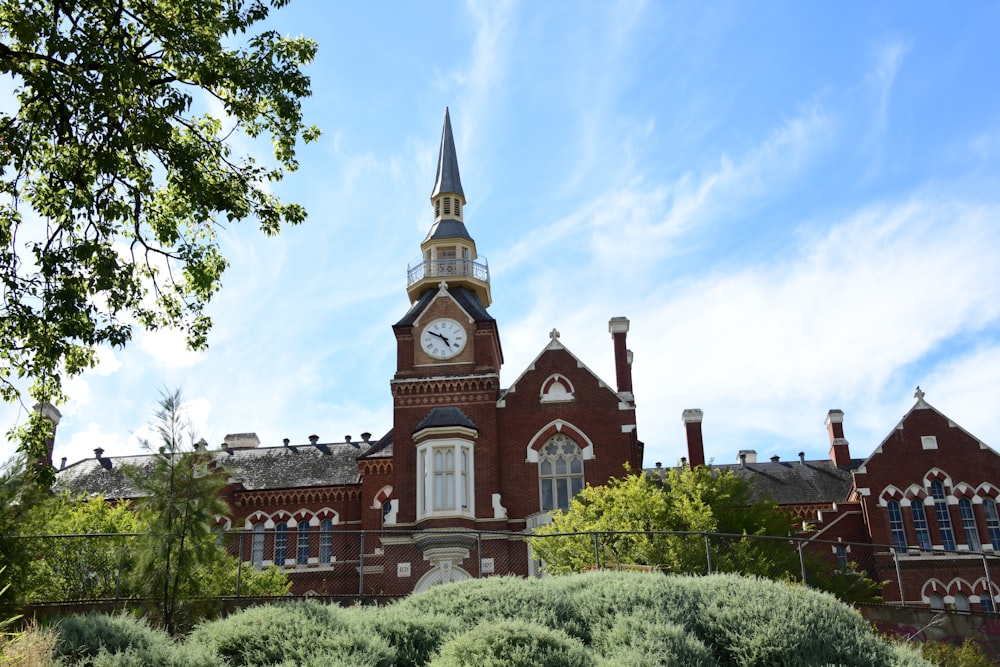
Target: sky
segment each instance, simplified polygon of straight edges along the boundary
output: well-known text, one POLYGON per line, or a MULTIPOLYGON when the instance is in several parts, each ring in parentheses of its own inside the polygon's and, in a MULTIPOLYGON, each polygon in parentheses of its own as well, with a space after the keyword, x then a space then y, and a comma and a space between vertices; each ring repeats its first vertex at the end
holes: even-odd
MULTIPOLYGON (((1000 450, 1000 41, 1000 3, 894 3, 553 1, 547 2, 292 2, 269 18, 267 27, 319 43, 305 115, 324 135, 299 151, 300 168, 275 187, 277 193, 308 208, 308 221, 268 239, 250 221, 225 230, 220 242, 231 264, 209 311, 215 323, 206 352, 189 352, 179 332, 137 332, 126 349, 101 349, 98 367, 69 382, 53 459, 139 453, 161 392, 181 388, 195 433, 215 447, 227 433, 256 432, 264 445, 384 434, 393 425, 389 381, 396 368, 392 325, 407 311, 406 272, 434 218, 430 201, 444 109, 449 108, 467 204, 465 224, 490 267, 493 305, 504 351, 503 387, 516 379, 559 329, 561 342, 609 384, 615 381, 610 317, 629 317, 638 436, 645 444, 645 465, 672 464, 687 454, 681 412, 702 408, 706 458, 734 463, 739 449, 755 449, 760 457, 826 459, 830 445, 824 422, 828 409, 841 409, 852 456, 866 458, 912 406, 917 384, 929 403, 986 443, 1000 450)), ((26 418, 16 406, 1 406, 0 419, 9 426, 26 418)), ((266 157, 260 146, 236 139, 236 148, 266 157)))

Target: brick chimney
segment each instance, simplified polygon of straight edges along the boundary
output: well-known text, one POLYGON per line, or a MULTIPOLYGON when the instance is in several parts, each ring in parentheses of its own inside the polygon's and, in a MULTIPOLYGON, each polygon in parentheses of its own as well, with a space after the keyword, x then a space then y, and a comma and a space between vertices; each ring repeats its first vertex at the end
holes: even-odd
POLYGON ((692 469, 696 467, 705 465, 705 461, 702 429, 703 411, 700 409, 685 409, 682 413, 682 420, 685 425, 688 453, 688 459, 692 469))
POLYGON ((825 421, 830 439, 830 449, 829 456, 831 461, 838 467, 849 467, 851 463, 851 458, 849 450, 849 443, 844 437, 843 423, 844 411, 837 409, 833 409, 828 412, 827 417, 825 421))
POLYGON ((631 394, 633 390, 631 369, 632 353, 626 347, 626 340, 629 329, 629 320, 625 317, 612 317, 609 322, 609 330, 613 337, 615 358, 617 387, 618 392, 631 394))

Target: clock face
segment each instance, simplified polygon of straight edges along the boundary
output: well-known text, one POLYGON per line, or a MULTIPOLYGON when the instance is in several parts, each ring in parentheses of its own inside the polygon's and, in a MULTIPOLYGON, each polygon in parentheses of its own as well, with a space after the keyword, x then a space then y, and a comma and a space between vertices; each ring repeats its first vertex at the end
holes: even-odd
POLYGON ((464 328, 456 321, 446 318, 440 318, 432 321, 424 328, 420 338, 420 344, 425 353, 436 359, 448 359, 458 354, 464 349, 466 342, 466 333, 464 328))

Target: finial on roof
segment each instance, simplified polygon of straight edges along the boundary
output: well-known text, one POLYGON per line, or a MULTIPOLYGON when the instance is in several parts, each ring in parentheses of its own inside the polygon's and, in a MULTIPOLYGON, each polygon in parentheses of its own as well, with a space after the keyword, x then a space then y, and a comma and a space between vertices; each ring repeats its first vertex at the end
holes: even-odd
POLYGON ((549 334, 551 339, 557 339, 560 337, 560 333, 557 329, 553 328, 549 334))
POLYGON ((461 183, 454 140, 452 132, 448 107, 446 107, 437 168, 436 181, 431 196, 433 198, 442 193, 454 193, 460 195, 464 200, 464 193, 461 183))
POLYGON ((925 393, 918 384, 915 391, 914 396, 917 400, 917 406, 926 406, 926 402, 924 400, 925 393))

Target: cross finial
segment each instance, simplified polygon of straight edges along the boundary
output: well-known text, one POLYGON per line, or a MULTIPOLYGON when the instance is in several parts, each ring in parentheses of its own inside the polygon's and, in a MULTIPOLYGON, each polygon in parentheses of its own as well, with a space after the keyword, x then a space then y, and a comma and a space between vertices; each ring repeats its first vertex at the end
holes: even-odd
POLYGON ((549 334, 551 339, 557 339, 560 337, 560 333, 557 329, 553 328, 549 334))

